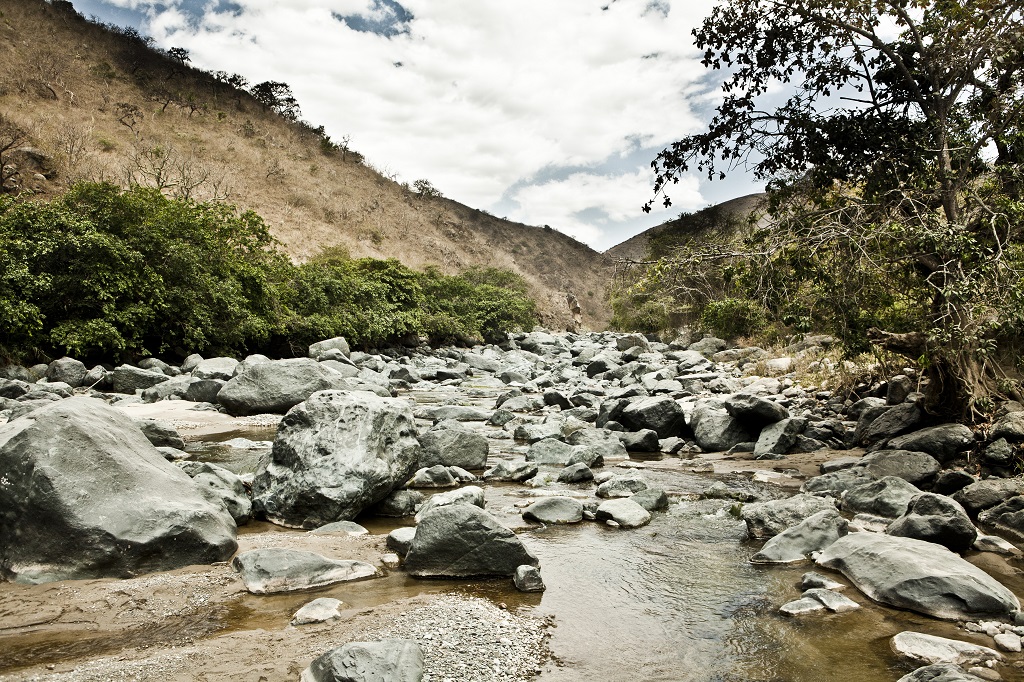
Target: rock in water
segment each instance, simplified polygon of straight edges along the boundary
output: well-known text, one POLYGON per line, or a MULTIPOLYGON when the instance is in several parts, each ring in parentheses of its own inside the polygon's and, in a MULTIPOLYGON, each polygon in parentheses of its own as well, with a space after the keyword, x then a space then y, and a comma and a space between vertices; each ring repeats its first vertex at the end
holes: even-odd
POLYGON ((990 648, 967 642, 909 631, 904 631, 894 636, 890 641, 891 648, 894 653, 917 664, 930 664, 947 663, 963 666, 1001 660, 1002 656, 996 651, 990 648))
POLYGON ((751 562, 757 564, 792 563, 806 560, 811 553, 823 549, 848 533, 848 522, 834 509, 826 509, 811 516, 800 523, 770 538, 758 553, 751 558, 751 562))
POLYGON ((310 397, 315 392, 341 388, 345 385, 343 376, 309 358, 294 358, 258 364, 227 382, 217 395, 219 401, 234 417, 264 413, 283 413, 310 397))
POLYGON ((331 620, 336 620, 341 617, 340 608, 343 604, 340 600, 329 598, 318 598, 306 604, 295 613, 291 622, 291 626, 325 622, 331 620))
POLYGON ((785 499, 747 504, 742 507, 741 516, 746 523, 749 536, 756 539, 766 539, 778 534, 818 512, 835 509, 835 504, 829 499, 806 494, 802 494, 785 499))
POLYGON ((444 577, 461 578, 495 576, 513 576, 519 566, 526 564, 535 566, 539 563, 537 557, 530 553, 515 534, 481 509, 472 505, 454 504, 433 509, 422 515, 405 562, 406 570, 415 577, 444 577))
POLYGON ((365 508, 382 500, 396 487, 406 481, 415 469, 419 456, 411 410, 406 402, 361 392, 322 391, 290 410, 281 423, 269 458, 260 463, 253 482, 253 509, 272 522, 291 527, 315 528, 334 521, 351 520, 365 508))
POLYGON ((966 672, 957 665, 945 663, 926 666, 918 669, 900 678, 897 682, 983 682, 985 679, 966 672))
POLYGON ((915 539, 861 532, 847 535, 826 548, 816 560, 819 565, 840 571, 870 598, 883 603, 948 620, 977 620, 981 618, 1004 618, 1021 607, 1016 596, 986 573, 940 545, 915 539))
POLYGON ((423 676, 424 668, 423 654, 419 644, 412 640, 387 640, 378 642, 352 642, 328 652, 315 659, 301 675, 300 682, 420 682, 423 676))
POLYGON ((380 576, 375 566, 364 562, 348 560, 334 560, 312 552, 277 548, 268 548, 249 551, 235 557, 231 565, 240 573, 248 591, 255 594, 270 594, 315 588, 338 583, 380 576))
POLYGON ((224 508, 206 499, 186 474, 165 460, 126 414, 95 399, 77 396, 48 405, 0 427, 0 573, 19 582, 38 583, 56 580, 107 577, 123 577, 228 559, 236 551, 235 523, 224 508))

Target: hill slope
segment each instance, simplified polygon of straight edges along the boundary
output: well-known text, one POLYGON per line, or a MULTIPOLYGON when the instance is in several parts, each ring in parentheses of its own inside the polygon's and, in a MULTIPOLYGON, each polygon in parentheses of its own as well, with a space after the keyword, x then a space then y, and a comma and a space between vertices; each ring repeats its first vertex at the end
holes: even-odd
POLYGON ((3 120, 0 124, 0 164, 17 171, 8 181, 8 188, 33 191, 43 197, 60 193, 76 180, 105 180, 125 185, 131 182, 162 187, 166 192, 203 199, 222 199, 262 215, 293 260, 303 261, 326 247, 342 247, 354 257, 396 258, 415 268, 433 265, 450 274, 472 265, 503 267, 522 273, 539 305, 545 326, 569 328, 573 320, 567 300, 570 294, 580 301, 584 326, 603 329, 610 317, 604 290, 612 274, 611 259, 553 229, 512 223, 443 198, 423 196, 377 171, 343 143, 338 145, 308 124, 290 122, 224 81, 152 50, 140 36, 89 23, 62 0, 0 0, 0 114, 23 133, 4 154, 3 120))

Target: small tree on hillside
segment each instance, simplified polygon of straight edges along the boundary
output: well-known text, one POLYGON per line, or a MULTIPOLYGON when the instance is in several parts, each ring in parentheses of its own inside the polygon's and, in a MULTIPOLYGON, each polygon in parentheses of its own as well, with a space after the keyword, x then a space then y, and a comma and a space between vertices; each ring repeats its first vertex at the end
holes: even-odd
POLYGON ((708 68, 726 70, 723 99, 706 132, 684 138, 661 152, 653 164, 657 174, 655 190, 660 195, 691 168, 715 179, 746 163, 772 190, 771 221, 742 247, 691 254, 680 262, 684 267, 733 267, 770 310, 833 322, 924 363, 930 381, 925 404, 932 413, 971 418, 991 397, 1010 388, 990 359, 998 337, 1024 332, 1024 253, 1020 240, 1024 217, 1024 22, 1020 0, 882 0, 854 3, 843 0, 736 0, 718 5, 694 35, 708 68), (781 83, 793 93, 779 106, 765 102, 781 83))
POLYGON ((266 81, 254 85, 250 90, 250 94, 267 109, 273 110, 284 118, 290 121, 297 121, 300 116, 300 108, 290 88, 286 83, 273 81, 266 81))

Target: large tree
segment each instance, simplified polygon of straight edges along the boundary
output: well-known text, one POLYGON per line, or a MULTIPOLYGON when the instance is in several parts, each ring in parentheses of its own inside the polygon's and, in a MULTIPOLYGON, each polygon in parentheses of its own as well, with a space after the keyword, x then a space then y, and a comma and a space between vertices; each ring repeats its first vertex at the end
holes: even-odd
POLYGON ((930 380, 926 404, 932 412, 972 418, 994 392, 1011 390, 990 359, 996 339, 1019 334, 1024 318, 1020 236, 1024 215, 1020 192, 1024 186, 1024 24, 1020 0, 734 0, 720 4, 694 33, 706 67, 724 72, 723 97, 706 132, 685 137, 657 155, 655 196, 670 204, 666 191, 686 173, 694 170, 716 180, 741 165, 750 168, 770 189, 769 219, 740 247, 718 248, 686 261, 687 267, 721 267, 727 263, 744 271, 770 311, 799 305, 818 321, 837 321, 886 347, 924 362, 930 380), (882 328, 857 329, 875 322, 882 328))

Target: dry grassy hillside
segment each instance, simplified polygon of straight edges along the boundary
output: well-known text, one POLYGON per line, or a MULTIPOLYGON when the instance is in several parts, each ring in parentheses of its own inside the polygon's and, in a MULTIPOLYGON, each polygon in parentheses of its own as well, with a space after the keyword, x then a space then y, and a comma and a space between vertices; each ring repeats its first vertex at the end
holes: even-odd
MULTIPOLYGON (((685 215, 679 218, 651 228, 605 251, 604 255, 614 260, 638 261, 648 258, 651 239, 670 230, 679 233, 699 231, 685 215)), ((742 223, 758 208, 758 204, 766 196, 762 193, 756 193, 730 200, 717 205, 713 208, 723 217, 735 219, 742 223)))
POLYGON ((578 298, 586 327, 603 328, 610 318, 604 291, 611 274, 611 259, 555 230, 511 223, 445 199, 424 197, 378 173, 345 145, 329 147, 310 126, 289 122, 263 107, 246 93, 171 58, 148 49, 143 41, 93 25, 75 13, 69 3, 38 0, 0 0, 0 114, 25 134, 0 160, 18 171, 7 183, 46 197, 60 192, 76 180, 106 180, 124 185, 130 182, 162 186, 168 192, 204 199, 223 199, 262 215, 292 258, 302 261, 326 247, 342 246, 353 256, 391 257, 418 268, 433 264, 450 274, 473 264, 513 269, 525 277, 549 327, 565 328, 572 323, 566 295, 578 298), (41 153, 16 151, 27 145, 41 153))

